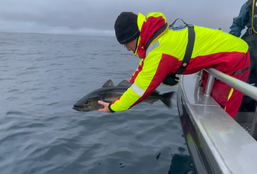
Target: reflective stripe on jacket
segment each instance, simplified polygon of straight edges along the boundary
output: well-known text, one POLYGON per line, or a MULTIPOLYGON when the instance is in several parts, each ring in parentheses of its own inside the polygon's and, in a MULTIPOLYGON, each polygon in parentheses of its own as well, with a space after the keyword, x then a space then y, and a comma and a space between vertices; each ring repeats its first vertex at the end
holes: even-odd
MULTIPOLYGON (((160 84, 169 73, 175 73, 180 66, 181 62, 183 59, 188 41, 188 27, 180 30, 174 30, 168 29, 153 41, 145 52, 144 47, 155 31, 166 24, 166 19, 162 13, 152 13, 148 14, 146 19, 142 14, 139 13, 138 18, 138 26, 140 31, 140 35, 138 41, 138 47, 134 54, 142 59, 138 68, 132 76, 130 81, 132 85, 122 96, 112 103, 111 108, 114 111, 123 111, 128 109, 148 97, 160 84)), ((237 70, 237 65, 240 61, 243 55, 247 53, 248 47, 247 43, 240 39, 220 30, 211 29, 198 26, 194 26, 195 32, 195 42, 190 62, 183 74, 191 74, 208 67, 213 67, 230 75, 237 70)))

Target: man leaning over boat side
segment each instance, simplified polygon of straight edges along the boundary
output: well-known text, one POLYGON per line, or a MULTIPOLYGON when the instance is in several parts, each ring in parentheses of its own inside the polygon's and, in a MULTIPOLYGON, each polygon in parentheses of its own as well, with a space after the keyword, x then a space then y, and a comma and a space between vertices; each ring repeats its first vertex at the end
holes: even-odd
MULTIPOLYGON (((248 28, 241 38, 248 43, 249 47, 250 60, 251 62, 249 78, 248 77, 247 83, 248 83, 254 86, 257 86, 257 33, 257 9, 256 5, 257 5, 255 0, 247 0, 243 5, 238 16, 233 18, 233 22, 230 28, 230 32, 229 33, 237 37, 240 37, 241 35, 242 30, 246 27, 248 28)), ((244 96, 240 108, 241 111, 245 111, 252 112, 255 110, 255 100, 247 96, 244 96)))
MULTIPOLYGON (((114 25, 116 37, 119 43, 125 46, 128 51, 133 51, 135 56, 138 56, 141 60, 137 69, 132 76, 130 80, 132 86, 119 98, 110 104, 102 101, 98 102, 105 108, 97 110, 103 112, 120 112, 129 109, 143 100, 147 97, 162 83, 172 86, 178 84, 176 74, 192 74, 209 67, 212 67, 233 77, 246 82, 249 74, 249 70, 250 60, 248 50, 248 46, 246 42, 240 39, 222 31, 194 25, 189 25, 185 23, 185 27, 179 27, 169 26, 165 16, 159 12, 150 13, 146 16, 140 13, 137 15, 131 12, 122 12, 117 18, 114 25)), ((235 117, 242 100, 243 94, 237 90, 232 88, 221 81, 215 80, 211 95, 231 117, 235 117)), ((208 74, 204 71, 202 79, 203 91, 205 91, 208 74)))

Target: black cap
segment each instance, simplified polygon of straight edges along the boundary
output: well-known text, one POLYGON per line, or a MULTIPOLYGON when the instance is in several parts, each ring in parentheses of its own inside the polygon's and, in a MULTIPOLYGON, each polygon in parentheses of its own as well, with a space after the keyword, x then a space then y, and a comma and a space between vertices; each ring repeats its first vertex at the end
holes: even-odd
POLYGON ((115 27, 115 34, 117 39, 120 44, 124 44, 129 42, 133 40, 138 37, 140 32, 139 31, 137 23, 137 15, 131 12, 122 12, 117 18, 115 22, 114 29, 115 27))

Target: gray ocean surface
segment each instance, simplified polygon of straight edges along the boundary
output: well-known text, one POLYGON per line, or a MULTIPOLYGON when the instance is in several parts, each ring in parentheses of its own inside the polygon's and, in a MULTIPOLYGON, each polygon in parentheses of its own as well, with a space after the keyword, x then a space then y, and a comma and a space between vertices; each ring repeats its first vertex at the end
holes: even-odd
MULTIPOLYGON (((141 103, 124 112, 111 114, 93 111, 89 112, 78 112, 72 109, 74 103, 89 92, 101 87, 108 79, 112 79, 115 85, 124 80, 128 80, 136 69, 140 60, 118 43, 115 37, 37 34, 9 33, 0 33, 0 141, 0 174, 151 174, 175 174, 194 173, 192 164, 183 135, 176 105, 176 97, 172 99, 173 108, 167 108, 160 100, 153 104, 141 103)), ((157 89, 162 93, 177 90, 177 87, 167 87, 162 85, 157 89)))

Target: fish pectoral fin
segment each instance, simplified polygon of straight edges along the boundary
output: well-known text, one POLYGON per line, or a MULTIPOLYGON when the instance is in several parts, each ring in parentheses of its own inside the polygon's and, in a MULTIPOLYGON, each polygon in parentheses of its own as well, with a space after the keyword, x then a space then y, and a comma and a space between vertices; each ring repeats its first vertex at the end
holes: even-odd
POLYGON ((122 86, 129 87, 132 85, 129 81, 125 80, 121 81, 118 85, 118 86, 122 86))
POLYGON ((108 79, 102 87, 110 87, 114 86, 113 82, 110 78, 109 81, 108 79))

